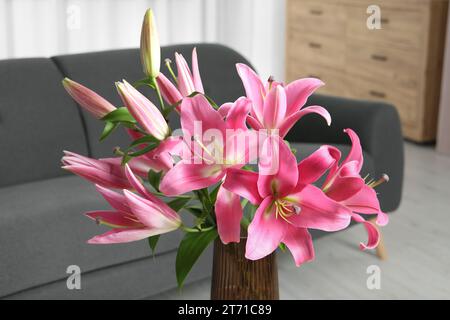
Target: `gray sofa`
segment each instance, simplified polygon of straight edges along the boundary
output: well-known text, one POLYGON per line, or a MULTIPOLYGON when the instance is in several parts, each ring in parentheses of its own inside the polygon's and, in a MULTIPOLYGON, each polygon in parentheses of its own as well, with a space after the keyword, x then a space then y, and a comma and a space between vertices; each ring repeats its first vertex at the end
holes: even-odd
MULTIPOLYGON (((145 298, 175 287, 174 261, 180 233, 172 233, 162 237, 153 258, 146 242, 107 246, 86 244, 86 240, 104 230, 82 215, 84 211, 105 208, 105 203, 89 183, 60 169, 61 150, 69 150, 95 157, 110 156, 113 147, 129 143, 128 138, 119 130, 103 144, 97 141, 103 126, 79 108, 64 91, 60 81, 67 76, 95 90, 115 104, 120 105, 113 83, 123 78, 134 81, 142 78, 138 49, 130 49, 44 58, 5 60, 0 62, 0 148, 2 155, 0 162, 0 297, 12 299, 28 298, 32 299, 145 298), (81 290, 67 290, 67 267, 74 264, 81 268, 81 290)), ((335 143, 343 150, 348 149, 348 140, 342 129, 350 126, 360 135, 366 158, 365 171, 377 176, 385 172, 390 173, 391 181, 380 188, 382 206, 385 211, 394 211, 400 203, 403 174, 403 148, 398 116, 394 108, 386 104, 315 95, 308 103, 326 106, 333 116, 333 125, 329 129, 317 116, 308 116, 299 122, 287 138, 299 148, 299 157, 304 157, 321 143, 335 143)), ((235 71, 234 63, 247 61, 235 51, 219 45, 197 44, 201 71, 205 89, 218 103, 233 100, 243 94, 243 89, 235 71)), ((188 283, 209 276, 211 267, 211 249, 202 258, 188 277, 188 283)), ((189 59, 192 45, 163 47, 163 57, 172 57, 176 50, 189 59)))

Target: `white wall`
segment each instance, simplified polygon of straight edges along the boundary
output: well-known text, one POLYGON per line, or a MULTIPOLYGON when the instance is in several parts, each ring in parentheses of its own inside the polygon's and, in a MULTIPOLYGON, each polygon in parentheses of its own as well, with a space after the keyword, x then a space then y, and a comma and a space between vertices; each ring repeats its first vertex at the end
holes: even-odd
POLYGON ((146 8, 152 7, 156 14, 162 45, 193 42, 218 42, 232 47, 248 58, 255 66, 263 77, 273 75, 278 79, 284 79, 284 12, 285 4, 284 0, 0 0, 0 59, 51 55, 120 48, 138 47, 141 21, 146 8))

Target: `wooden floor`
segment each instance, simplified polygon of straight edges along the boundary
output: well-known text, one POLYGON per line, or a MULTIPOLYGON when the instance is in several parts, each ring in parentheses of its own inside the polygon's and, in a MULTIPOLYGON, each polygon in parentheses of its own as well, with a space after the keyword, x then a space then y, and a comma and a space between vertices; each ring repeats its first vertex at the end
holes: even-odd
MULTIPOLYGON (((432 147, 426 147, 405 143, 406 156, 405 185, 402 205, 398 211, 391 216, 390 224, 382 229, 388 253, 388 261, 381 261, 374 256, 373 252, 362 252, 358 250, 358 242, 366 237, 362 226, 356 226, 346 231, 320 238, 315 242, 316 260, 297 269, 288 252, 279 254, 279 270, 280 294, 282 299, 430 299, 434 298, 450 299, 450 158, 437 154, 432 147), (372 290, 367 289, 367 268, 372 265, 379 266, 381 273, 381 288, 372 290)), ((185 287, 181 293, 176 289, 154 297, 161 299, 209 299, 210 281, 206 280, 185 287)))

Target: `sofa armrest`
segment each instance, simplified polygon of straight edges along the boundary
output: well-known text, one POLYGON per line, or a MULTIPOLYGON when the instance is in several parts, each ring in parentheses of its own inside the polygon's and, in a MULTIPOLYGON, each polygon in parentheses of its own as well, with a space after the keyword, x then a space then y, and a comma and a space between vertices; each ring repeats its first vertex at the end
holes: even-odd
POLYGON ((342 130, 346 128, 351 128, 359 135, 363 149, 373 157, 376 177, 386 172, 391 180, 377 188, 383 210, 389 212, 394 210, 400 205, 402 191, 404 168, 404 158, 403 141, 399 117, 395 108, 391 105, 380 102, 358 100, 322 95, 312 95, 308 101, 307 105, 319 105, 324 107, 331 113, 332 123, 328 128, 324 120, 317 116, 308 116, 300 120, 289 133, 286 140, 298 142, 308 142, 328 144, 350 144, 348 137, 342 130))

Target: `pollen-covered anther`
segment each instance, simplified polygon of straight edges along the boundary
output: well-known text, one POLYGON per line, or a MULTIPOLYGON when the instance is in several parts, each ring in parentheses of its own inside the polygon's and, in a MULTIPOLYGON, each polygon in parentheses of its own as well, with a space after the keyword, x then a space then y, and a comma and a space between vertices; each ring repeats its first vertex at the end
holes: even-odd
POLYGON ((280 217, 281 218, 286 221, 286 222, 291 223, 288 219, 290 217, 294 215, 298 215, 301 211, 301 208, 291 203, 284 200, 278 200, 274 202, 275 208, 275 214, 276 218, 280 217))
POLYGON ((389 176, 387 174, 383 174, 379 179, 375 181, 371 181, 368 185, 369 186, 372 188, 374 188, 380 185, 385 182, 388 182, 389 180, 389 176))

